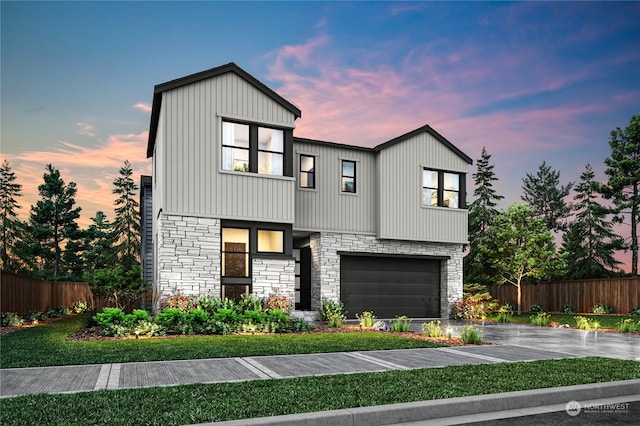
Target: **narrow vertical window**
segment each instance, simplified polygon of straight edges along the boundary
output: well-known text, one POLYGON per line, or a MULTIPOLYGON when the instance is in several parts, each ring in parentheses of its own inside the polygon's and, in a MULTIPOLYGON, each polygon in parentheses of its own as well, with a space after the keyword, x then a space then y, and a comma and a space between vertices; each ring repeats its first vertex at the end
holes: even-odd
POLYGON ((282 130, 260 127, 258 127, 258 173, 263 174, 282 176, 284 169, 284 133, 282 130))
POLYGON ((222 151, 222 169, 245 172, 249 172, 249 154, 250 150, 249 139, 249 125, 227 122, 223 122, 222 151))
POLYGON ((342 192, 349 193, 356 193, 356 165, 355 161, 342 160, 341 175, 342 180, 341 185, 342 192))
POLYGON ((438 206, 439 204, 438 190, 439 186, 439 173, 436 171, 424 169, 423 172, 422 197, 422 206, 438 206))
POLYGON ((458 208, 459 206, 459 195, 460 191, 459 180, 459 175, 452 173, 443 173, 443 207, 458 208))
POLYGON ((308 155, 300 155, 300 163, 299 184, 301 188, 315 188, 315 157, 308 155))

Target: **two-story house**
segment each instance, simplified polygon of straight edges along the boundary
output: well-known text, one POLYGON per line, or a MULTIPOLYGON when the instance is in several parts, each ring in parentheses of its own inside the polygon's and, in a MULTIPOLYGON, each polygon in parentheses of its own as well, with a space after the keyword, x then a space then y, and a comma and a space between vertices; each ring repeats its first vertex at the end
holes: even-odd
POLYGON ((451 302, 462 296, 463 252, 467 242, 466 175, 471 159, 428 125, 371 148, 293 137, 294 124, 302 111, 236 65, 232 63, 155 86, 146 156, 153 157, 153 177, 143 180, 143 257, 146 276, 152 277, 156 301, 169 292, 235 298, 250 292, 264 298, 273 293, 295 298, 297 310, 318 310, 323 298, 343 301, 350 317, 367 309, 383 319, 401 315, 417 318, 447 316, 451 302))

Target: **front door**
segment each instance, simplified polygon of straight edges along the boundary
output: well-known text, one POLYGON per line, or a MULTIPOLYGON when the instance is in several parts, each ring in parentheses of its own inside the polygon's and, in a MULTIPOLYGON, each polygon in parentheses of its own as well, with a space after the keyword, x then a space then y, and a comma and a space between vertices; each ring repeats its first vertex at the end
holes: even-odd
POLYGON ((295 310, 311 310, 311 251, 310 247, 304 247, 299 249, 294 249, 293 253, 296 259, 295 292, 295 310))

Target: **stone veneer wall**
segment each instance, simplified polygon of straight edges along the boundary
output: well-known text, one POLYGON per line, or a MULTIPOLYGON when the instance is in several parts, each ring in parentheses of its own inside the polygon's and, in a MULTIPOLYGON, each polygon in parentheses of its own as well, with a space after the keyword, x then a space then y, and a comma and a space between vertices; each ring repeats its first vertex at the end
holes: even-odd
POLYGON ((441 262, 440 306, 441 316, 447 317, 453 303, 457 298, 462 298, 463 276, 463 258, 464 244, 438 243, 398 240, 382 240, 369 235, 324 232, 314 234, 310 237, 311 257, 311 309, 319 310, 322 298, 338 301, 340 296, 340 259, 338 251, 353 252, 442 256, 449 256, 449 259, 441 262))
POLYGON ((221 273, 221 232, 219 219, 173 215, 166 215, 161 213, 156 223, 157 247, 155 247, 157 269, 154 285, 154 298, 157 310, 161 297, 167 294, 174 294, 180 291, 184 294, 191 295, 203 295, 208 294, 215 297, 219 297, 221 293, 220 277, 221 273))
POLYGON ((264 258, 254 256, 252 263, 252 293, 261 298, 266 298, 272 294, 283 295, 295 301, 295 258, 286 259, 264 258))

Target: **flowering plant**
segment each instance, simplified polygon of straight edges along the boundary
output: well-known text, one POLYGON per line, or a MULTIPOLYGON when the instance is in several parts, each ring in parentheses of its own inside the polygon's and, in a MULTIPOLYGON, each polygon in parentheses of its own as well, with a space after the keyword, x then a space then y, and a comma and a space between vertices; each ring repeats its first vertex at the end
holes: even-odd
POLYGON ((271 294, 266 300, 264 306, 266 310, 276 310, 281 311, 286 314, 290 314, 292 307, 292 302, 288 297, 274 294, 271 294))
POLYGON ((161 310, 169 308, 177 308, 186 313, 190 311, 191 309, 196 308, 197 302, 197 298, 191 296, 183 295, 179 289, 178 292, 174 295, 167 293, 163 299, 161 303, 161 310))

